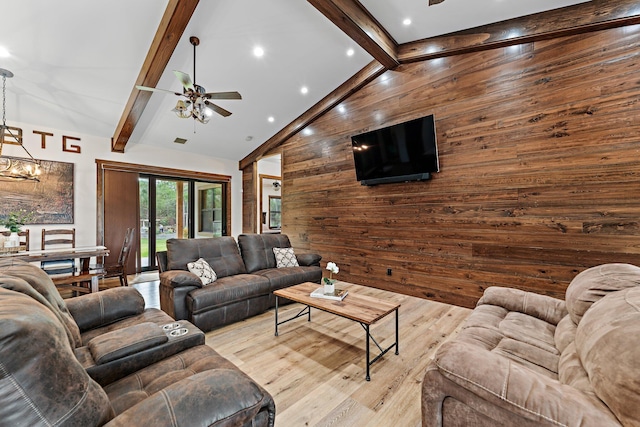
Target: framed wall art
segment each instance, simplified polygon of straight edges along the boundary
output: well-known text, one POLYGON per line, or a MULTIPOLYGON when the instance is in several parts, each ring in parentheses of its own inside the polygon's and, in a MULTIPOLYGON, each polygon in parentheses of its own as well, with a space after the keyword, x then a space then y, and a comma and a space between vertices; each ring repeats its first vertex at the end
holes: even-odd
POLYGON ((40 181, 26 181, 4 180, 0 182, 0 218, 6 218, 10 213, 19 212, 28 213, 30 218, 27 224, 74 224, 74 163, 40 160, 41 170, 40 181))

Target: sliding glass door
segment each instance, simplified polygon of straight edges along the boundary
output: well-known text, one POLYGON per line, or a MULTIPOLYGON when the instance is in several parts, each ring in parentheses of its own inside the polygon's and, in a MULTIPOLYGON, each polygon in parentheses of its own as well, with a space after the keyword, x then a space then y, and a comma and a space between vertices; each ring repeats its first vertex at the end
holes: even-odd
POLYGON ((227 194, 228 183, 224 182, 219 183, 149 175, 140 175, 139 180, 140 206, 140 225, 141 237, 140 242, 141 264, 143 270, 151 270, 157 268, 155 256, 156 252, 166 250, 166 241, 171 238, 187 238, 210 237, 227 235, 227 194))

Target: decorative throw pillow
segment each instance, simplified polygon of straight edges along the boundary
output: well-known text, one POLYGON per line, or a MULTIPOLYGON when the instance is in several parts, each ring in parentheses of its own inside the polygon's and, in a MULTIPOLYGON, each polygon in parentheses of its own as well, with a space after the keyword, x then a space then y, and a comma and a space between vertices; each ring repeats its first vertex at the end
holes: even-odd
POLYGON ((187 264, 188 270, 192 273, 199 277, 203 284, 203 285, 207 285, 217 280, 217 276, 215 272, 207 262, 202 257, 195 262, 191 262, 187 264))
POLYGON ((291 267, 295 267, 299 266, 293 248, 289 247, 290 248, 272 248, 276 259, 277 268, 291 267))

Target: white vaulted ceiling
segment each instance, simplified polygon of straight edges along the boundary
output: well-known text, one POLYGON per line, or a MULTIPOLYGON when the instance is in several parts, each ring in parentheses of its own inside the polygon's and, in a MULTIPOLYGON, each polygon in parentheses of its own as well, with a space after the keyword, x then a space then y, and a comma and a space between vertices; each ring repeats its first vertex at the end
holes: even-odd
MULTIPOLYGON (((239 161, 374 59, 308 2, 300 0, 201 0, 156 87, 181 92, 181 87, 171 70, 181 70, 193 76, 193 49, 189 42, 190 35, 198 36, 196 80, 209 91, 239 91, 244 98, 239 101, 228 100, 216 102, 233 113, 228 119, 215 114, 206 125, 178 118, 170 111, 175 105, 177 96, 154 92, 126 146, 141 144, 184 150, 239 161), (257 58, 252 52, 257 45, 264 49, 264 56, 257 58), (189 140, 185 145, 177 146, 173 142, 177 137, 189 140), (304 85, 309 93, 299 92, 304 85)), ((10 58, 0 57, 0 66, 13 72, 15 77, 7 81, 7 123, 15 121, 108 138, 113 137, 169 0, 113 0, 106 2, 79 0, 0 0, 3 22, 0 28, 0 46, 10 51, 10 58)), ((361 0, 362 4, 399 44, 551 9, 580 3, 585 0, 451 0, 429 7, 426 0, 361 0), (412 26, 402 25, 405 18, 411 18, 412 26)))

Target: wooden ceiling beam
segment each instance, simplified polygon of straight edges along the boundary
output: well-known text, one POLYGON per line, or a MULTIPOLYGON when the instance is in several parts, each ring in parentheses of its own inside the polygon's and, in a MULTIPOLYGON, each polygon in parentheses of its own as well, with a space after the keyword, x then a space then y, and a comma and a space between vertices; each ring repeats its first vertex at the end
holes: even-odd
POLYGON ((361 70, 331 93, 321 100, 300 116, 293 121, 248 155, 239 162, 239 169, 241 170, 258 160, 270 151, 304 128, 316 119, 334 107, 386 71, 387 69, 377 61, 373 61, 361 70))
POLYGON ((307 0, 312 5, 378 61, 388 69, 392 69, 399 65, 397 54, 397 44, 391 36, 365 8, 356 0, 307 0))
POLYGON ((500 22, 431 38, 403 44, 398 47, 398 59, 401 64, 497 48, 501 47, 578 34, 640 23, 637 0, 593 0, 588 2, 500 22))
POLYGON ((174 51, 200 0, 169 0, 168 4, 137 79, 111 141, 113 152, 124 152, 125 147, 151 96, 151 92, 136 90, 135 85, 155 87, 158 83, 174 51))

